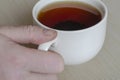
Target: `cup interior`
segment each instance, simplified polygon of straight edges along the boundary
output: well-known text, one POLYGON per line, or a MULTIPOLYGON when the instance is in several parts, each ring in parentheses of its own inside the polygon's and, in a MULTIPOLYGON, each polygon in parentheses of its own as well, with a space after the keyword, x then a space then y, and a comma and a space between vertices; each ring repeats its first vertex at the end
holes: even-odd
MULTIPOLYGON (((37 5, 35 5, 32 12, 34 21, 36 21, 34 22, 38 24, 36 25, 42 26, 49 29, 49 27, 45 26, 45 25, 38 21, 37 17, 39 12, 45 7, 50 4, 58 2, 63 2, 66 0, 49 0, 45 1, 41 0, 43 1, 37 1, 39 2, 35 4, 37 5)), ((100 22, 96 23, 96 25, 100 24, 103 20, 104 22, 104 20, 107 16, 107 9, 105 5, 102 1, 98 0, 91 0, 93 1, 89 0, 79 0, 75 1, 73 0, 69 0, 72 2, 81 2, 86 3, 96 8, 101 14, 102 18, 100 22)), ((90 26, 89 28, 91 28, 90 26)), ((94 24, 94 26, 95 26, 95 25, 94 24)))

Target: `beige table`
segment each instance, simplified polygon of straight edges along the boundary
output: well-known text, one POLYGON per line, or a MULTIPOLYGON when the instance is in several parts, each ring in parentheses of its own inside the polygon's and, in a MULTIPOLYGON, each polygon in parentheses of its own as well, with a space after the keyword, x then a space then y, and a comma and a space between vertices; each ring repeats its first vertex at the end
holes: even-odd
MULTIPOLYGON (((61 74, 59 76, 59 80, 120 80, 120 17, 120 9, 119 11, 120 0, 104 0, 104 1, 107 5, 109 9, 109 16, 108 21, 107 34, 104 46, 97 56, 95 58, 88 62, 77 66, 67 66, 65 67, 65 71, 61 74)), ((0 0, 0 25, 21 25, 32 24, 32 19, 31 12, 33 5, 39 0, 0 0)))

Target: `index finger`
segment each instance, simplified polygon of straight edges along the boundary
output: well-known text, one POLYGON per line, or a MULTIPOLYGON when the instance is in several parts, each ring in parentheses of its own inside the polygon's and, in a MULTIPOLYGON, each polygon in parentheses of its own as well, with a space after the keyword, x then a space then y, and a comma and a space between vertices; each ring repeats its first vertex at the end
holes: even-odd
MULTIPOLYGON (((54 52, 48 51, 49 52, 36 50, 35 49, 31 49, 30 52, 30 53, 28 53, 27 57, 27 61, 26 66, 27 70, 32 71, 30 72, 43 73, 60 73, 62 70, 63 72, 64 66, 63 60, 61 56, 54 52)), ((25 52, 29 52, 30 51, 27 51, 25 52)))

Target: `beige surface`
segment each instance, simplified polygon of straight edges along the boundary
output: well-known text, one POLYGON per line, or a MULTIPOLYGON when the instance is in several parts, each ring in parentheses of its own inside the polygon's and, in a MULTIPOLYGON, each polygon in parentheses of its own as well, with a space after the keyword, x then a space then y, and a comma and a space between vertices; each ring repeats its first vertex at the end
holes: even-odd
MULTIPOLYGON (((119 13, 120 15, 119 6, 120 0, 104 0, 104 1, 107 5, 109 9, 109 15, 108 22, 107 33, 106 40, 104 46, 100 52, 95 58, 88 62, 77 66, 73 66, 69 67, 67 66, 65 67, 65 71, 61 74, 59 76, 59 80, 120 80, 120 22, 119 13)), ((17 25, 32 24, 32 19, 31 12, 33 5, 39 0, 0 0, 0 25, 17 25)))

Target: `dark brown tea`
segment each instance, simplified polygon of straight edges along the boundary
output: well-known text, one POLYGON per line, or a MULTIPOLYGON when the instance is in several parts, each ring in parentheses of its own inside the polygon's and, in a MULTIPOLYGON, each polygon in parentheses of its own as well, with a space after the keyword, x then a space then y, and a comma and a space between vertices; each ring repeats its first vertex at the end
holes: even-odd
POLYGON ((96 24, 100 21, 102 17, 100 12, 97 9, 90 5, 84 3, 74 2, 66 2, 68 1, 65 2, 53 3, 47 6, 40 11, 37 18, 41 23, 51 28, 59 30, 71 31, 72 30, 79 30, 87 28, 92 26, 96 24))

